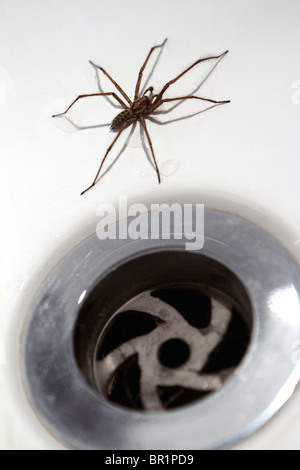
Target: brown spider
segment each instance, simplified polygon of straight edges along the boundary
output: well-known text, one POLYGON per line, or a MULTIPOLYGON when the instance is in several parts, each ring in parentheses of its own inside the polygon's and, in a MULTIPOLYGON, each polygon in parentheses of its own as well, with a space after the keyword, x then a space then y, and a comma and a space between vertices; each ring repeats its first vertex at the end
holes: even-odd
POLYGON ((165 39, 163 43, 151 48, 139 72, 133 101, 131 101, 127 95, 114 79, 101 67, 96 65, 90 61, 91 64, 105 74, 124 98, 128 104, 126 104, 115 92, 98 93, 79 95, 64 112, 51 116, 53 117, 62 116, 66 114, 69 110, 79 99, 96 96, 111 96, 117 100, 124 109, 112 120, 111 129, 118 131, 116 136, 107 150, 102 160, 96 175, 91 185, 80 194, 83 194, 93 187, 96 182, 105 160, 118 138, 127 126, 137 121, 141 122, 149 144, 156 169, 159 184, 161 179, 152 144, 146 125, 145 118, 151 114, 164 103, 189 99, 197 99, 217 104, 222 104, 229 103, 229 100, 223 101, 218 101, 191 95, 173 98, 162 98, 167 89, 195 66, 201 62, 213 59, 219 59, 229 52, 227 51, 217 56, 211 56, 206 58, 200 59, 195 62, 176 77, 165 84, 159 93, 153 95, 153 87, 148 87, 139 97, 140 84, 144 70, 152 53, 156 48, 163 47, 167 39, 165 39))

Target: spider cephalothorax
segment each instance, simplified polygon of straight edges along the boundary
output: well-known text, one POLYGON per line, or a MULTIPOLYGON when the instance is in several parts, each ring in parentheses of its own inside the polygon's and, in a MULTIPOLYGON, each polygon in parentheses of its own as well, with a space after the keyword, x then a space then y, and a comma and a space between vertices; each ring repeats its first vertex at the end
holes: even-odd
POLYGON ((91 185, 80 194, 83 194, 94 186, 97 180, 105 160, 117 140, 125 128, 136 121, 140 121, 144 130, 148 141, 155 166, 159 183, 160 183, 160 175, 153 148, 146 124, 145 119, 164 103, 174 101, 180 101, 188 99, 196 99, 218 104, 222 104, 229 103, 229 100, 223 101, 218 101, 211 99, 191 95, 172 98, 162 98, 167 89, 195 66, 200 63, 212 59, 221 59, 228 51, 216 56, 212 56, 198 60, 173 79, 165 84, 159 93, 153 95, 153 87, 147 88, 140 97, 139 92, 143 72, 154 49, 164 46, 166 39, 163 43, 151 48, 139 72, 135 90, 135 94, 132 102, 127 95, 114 79, 101 67, 90 61, 93 66, 103 72, 114 85, 125 100, 121 99, 115 92, 108 92, 79 95, 63 113, 56 114, 52 117, 62 116, 66 114, 69 110, 79 99, 94 96, 110 96, 116 99, 123 109, 113 120, 111 126, 112 130, 118 131, 116 136, 111 144, 106 151, 96 175, 91 185))
POLYGON ((132 122, 138 120, 140 116, 144 116, 144 117, 148 114, 148 110, 154 96, 152 95, 153 87, 149 87, 143 94, 142 96, 137 98, 133 101, 131 106, 118 114, 113 120, 111 125, 111 129, 114 130, 120 129, 125 122, 128 126, 132 122), (149 92, 152 94, 148 97, 145 93, 149 92))

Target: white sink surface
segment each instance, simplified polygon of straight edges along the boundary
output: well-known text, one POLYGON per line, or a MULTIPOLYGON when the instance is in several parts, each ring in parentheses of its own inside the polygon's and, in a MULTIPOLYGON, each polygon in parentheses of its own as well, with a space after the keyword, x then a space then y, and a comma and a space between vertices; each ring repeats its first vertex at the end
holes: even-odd
MULTIPOLYGON (((42 425, 27 402, 20 378, 19 352, 20 334, 28 305, 41 279, 70 248, 95 230, 98 219, 96 211, 100 203, 117 203, 119 194, 127 195, 129 201, 192 201, 236 213, 262 226, 282 242, 296 262, 300 263, 300 141, 299 137, 300 97, 299 47, 300 41, 300 4, 298 0, 235 0, 225 1, 140 0, 107 2, 94 0, 52 0, 3 0, 0 4, 1 30, 1 79, 0 83, 1 115, 1 299, 0 330, 0 449, 57 449, 64 448, 42 425), (151 46, 159 44, 168 37, 150 80, 155 92, 198 58, 229 51, 198 91, 199 96, 232 102, 187 119, 179 120, 161 126, 150 122, 148 127, 162 175, 162 184, 158 185, 156 175, 140 142, 138 126, 121 156, 92 190, 80 197, 80 192, 92 182, 105 151, 114 136, 106 126, 77 130, 63 119, 52 119, 50 115, 63 111, 79 94, 99 92, 90 60, 106 68, 132 98, 138 72, 151 46)), ((235 447, 241 448, 278 449, 300 449, 300 389, 269 423, 235 447)), ((107 123, 119 111, 100 99, 74 107, 72 117, 81 125, 107 123)), ((191 93, 208 70, 200 66, 167 92, 169 97, 191 93)), ((168 114, 170 120, 196 112, 195 104, 190 101, 168 114)), ((109 157, 107 168, 121 149, 130 131, 126 130, 109 157)), ((102 79, 101 84, 106 91, 113 91, 113 85, 102 79)))

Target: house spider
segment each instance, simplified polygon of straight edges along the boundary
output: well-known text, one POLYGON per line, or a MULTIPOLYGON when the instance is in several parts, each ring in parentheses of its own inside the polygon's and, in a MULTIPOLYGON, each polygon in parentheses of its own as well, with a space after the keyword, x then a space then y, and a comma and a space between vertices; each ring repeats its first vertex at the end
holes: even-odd
POLYGON ((163 43, 151 48, 139 72, 135 89, 134 99, 130 100, 128 96, 118 84, 106 71, 106 70, 90 61, 91 65, 103 72, 113 84, 125 100, 124 102, 115 92, 108 92, 87 94, 79 95, 68 107, 64 112, 51 116, 56 117, 65 115, 76 102, 80 99, 88 97, 101 96, 111 96, 120 103, 123 109, 113 120, 111 126, 111 130, 117 131, 117 135, 107 149, 96 175, 91 185, 80 193, 82 195, 94 186, 97 180, 105 160, 111 150, 119 137, 127 126, 137 121, 140 121, 145 132, 148 141, 155 166, 159 184, 161 180, 160 174, 154 152, 151 139, 147 129, 145 119, 164 103, 189 99, 196 99, 216 104, 222 104, 229 103, 229 100, 223 101, 219 101, 191 95, 172 98, 162 98, 167 89, 195 66, 202 62, 213 59, 221 59, 228 51, 216 56, 212 56, 198 60, 177 76, 165 84, 159 93, 153 95, 153 86, 148 87, 141 95, 139 95, 142 76, 145 68, 153 51, 157 48, 163 47, 167 39, 165 39, 163 43))

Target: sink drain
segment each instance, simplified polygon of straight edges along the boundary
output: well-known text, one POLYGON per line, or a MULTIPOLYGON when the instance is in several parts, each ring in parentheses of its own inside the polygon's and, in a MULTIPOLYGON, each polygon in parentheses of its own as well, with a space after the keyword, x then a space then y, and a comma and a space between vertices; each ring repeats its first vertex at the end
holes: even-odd
POLYGON ((253 224, 232 215, 206 210, 204 247, 198 251, 186 251, 184 240, 174 239, 171 233, 158 233, 156 239, 130 240, 99 240, 96 235, 86 240, 63 259, 43 283, 32 305, 23 337, 23 359, 24 381, 32 404, 50 430, 69 445, 79 449, 206 449, 225 447, 253 431, 273 415, 289 397, 298 380, 298 369, 293 360, 293 345, 300 335, 300 281, 299 272, 290 257, 276 241, 253 224))

